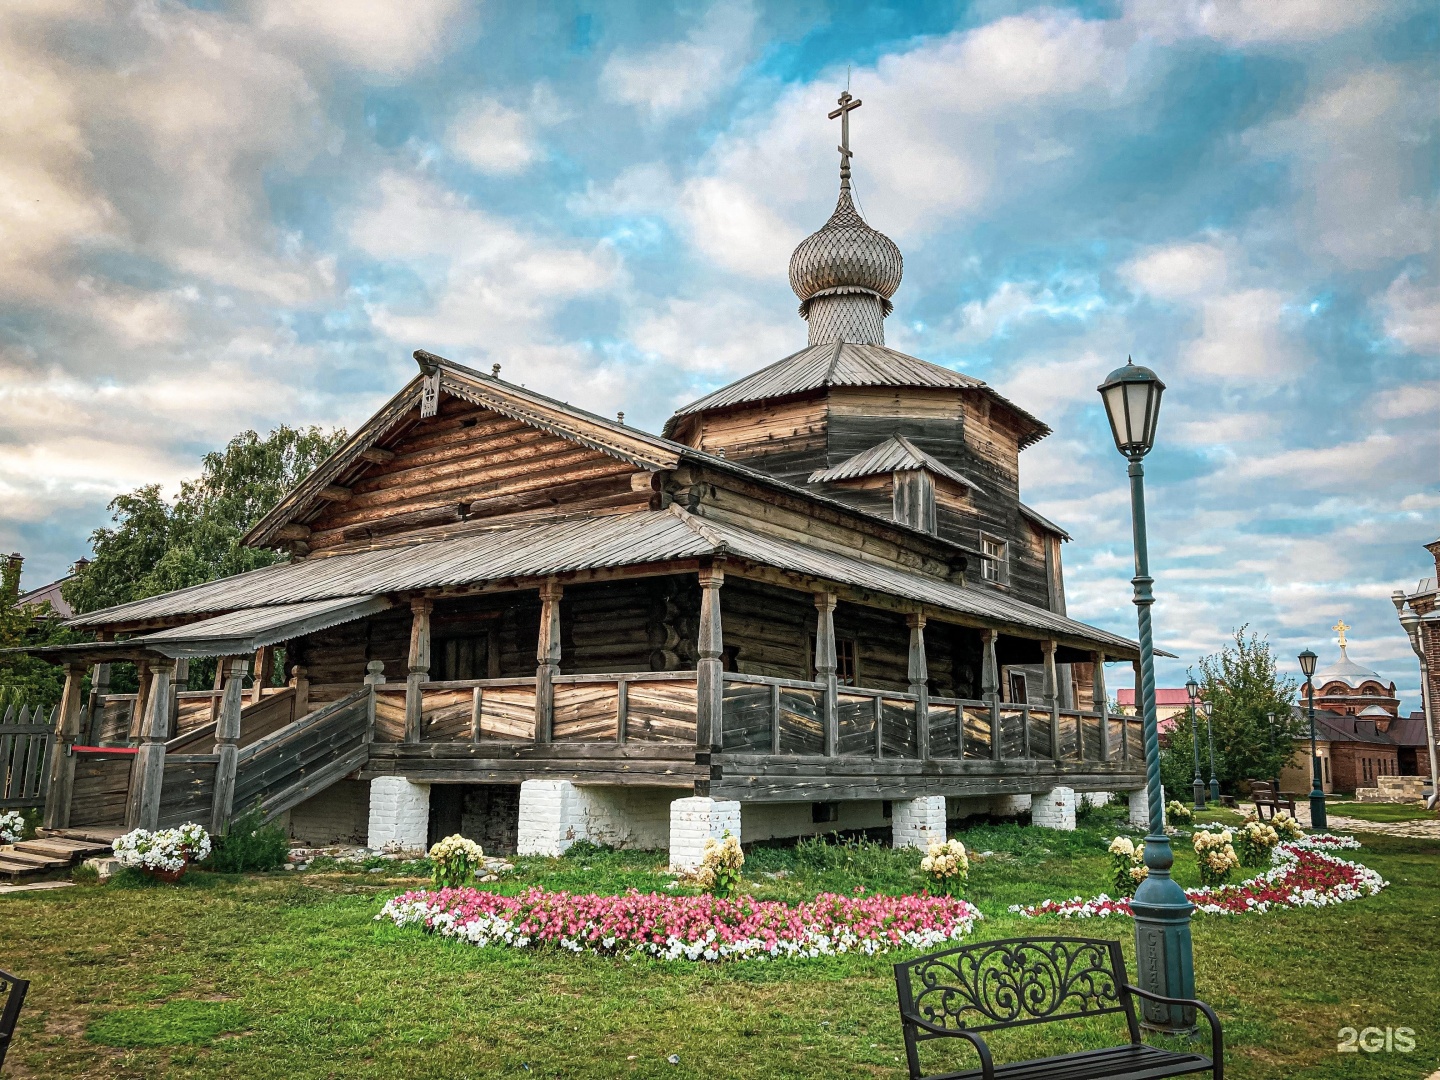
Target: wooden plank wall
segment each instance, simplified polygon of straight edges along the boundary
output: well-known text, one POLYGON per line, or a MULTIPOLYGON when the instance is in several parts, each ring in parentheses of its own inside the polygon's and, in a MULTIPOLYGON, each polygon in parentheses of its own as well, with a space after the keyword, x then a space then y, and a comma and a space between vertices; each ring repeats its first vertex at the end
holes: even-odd
POLYGON ((631 490, 635 466, 453 397, 442 397, 436 417, 417 421, 385 448, 396 456, 385 464, 373 464, 349 484, 351 498, 331 504, 310 522, 309 546, 316 551, 411 529, 455 523, 470 517, 519 517, 547 513, 563 501, 567 510, 623 510, 645 508, 650 502, 650 489, 631 490))
POLYGON ((646 681, 637 680, 629 683, 627 691, 627 742, 695 744, 696 736, 696 686, 693 681, 667 680, 646 681))
POLYGON ((212 754, 190 758, 166 757, 161 790, 158 824, 160 828, 169 828, 192 822, 209 828, 211 819, 217 760, 212 754))
POLYGON ((682 437, 687 444, 712 453, 722 450, 729 460, 742 460, 749 466, 794 483, 804 484, 813 471, 827 467, 826 437, 827 407, 824 395, 819 393, 797 398, 738 407, 730 411, 700 416, 688 424, 682 437))
POLYGON ((70 827, 110 825, 124 825, 128 797, 130 773, 135 754, 116 754, 112 755, 84 753, 77 756, 70 815, 70 827))

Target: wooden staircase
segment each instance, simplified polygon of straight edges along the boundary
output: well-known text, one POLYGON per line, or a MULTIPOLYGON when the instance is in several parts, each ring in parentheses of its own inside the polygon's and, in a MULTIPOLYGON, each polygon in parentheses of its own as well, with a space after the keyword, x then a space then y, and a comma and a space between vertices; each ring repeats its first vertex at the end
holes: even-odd
POLYGON ((109 854, 113 837, 107 838, 87 830, 40 830, 41 834, 34 839, 0 847, 0 878, 18 879, 24 877, 43 876, 64 870, 88 858, 109 854), (69 833, 81 834, 72 837, 69 833))

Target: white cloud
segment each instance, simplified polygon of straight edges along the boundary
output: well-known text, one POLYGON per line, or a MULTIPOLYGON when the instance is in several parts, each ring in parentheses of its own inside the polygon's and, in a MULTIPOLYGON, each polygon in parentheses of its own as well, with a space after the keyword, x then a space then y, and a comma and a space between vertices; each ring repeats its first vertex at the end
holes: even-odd
POLYGON ((743 73, 756 20, 755 10, 749 0, 716 0, 697 25, 682 41, 670 42, 644 52, 618 51, 608 59, 600 76, 601 88, 610 99, 646 109, 653 117, 662 118, 694 111, 726 91, 743 73))
POLYGON ((625 335, 636 347, 669 370, 681 370, 712 378, 734 379, 805 346, 804 325, 798 318, 776 319, 775 314, 730 293, 715 292, 699 300, 672 298, 657 310, 646 314, 633 323, 625 335))
POLYGON ((541 152, 528 117, 522 112, 507 107, 492 99, 479 99, 466 102, 457 113, 447 132, 447 143, 454 152, 484 173, 495 175, 517 174, 526 171, 540 156, 541 152))
POLYGON ((1231 378, 1268 381, 1298 378, 1310 359, 1291 339, 1284 327, 1286 304, 1284 296, 1274 289, 1251 289, 1221 295, 1205 301, 1202 306, 1204 327, 1202 336, 1190 346, 1185 358, 1189 368, 1196 373, 1231 378))
POLYGON ((1377 416, 1385 420, 1396 420, 1414 417, 1440 417, 1440 382, 1431 381, 1416 383, 1381 392, 1373 398, 1373 407, 1377 416))
POLYGON ((1440 286, 1422 284, 1409 274, 1402 274, 1392 281, 1378 305, 1383 312, 1385 333, 1413 352, 1432 354, 1440 353, 1440 286))
POLYGON ((414 71, 452 43, 455 23, 469 5, 462 0, 286 0, 257 0, 252 4, 255 22, 261 29, 293 44, 300 52, 326 51, 349 65, 394 78, 414 71))
POLYGON ((1377 0, 1133 0, 1125 6, 1125 18, 1147 33, 1167 43, 1189 36, 1206 36, 1229 45, 1294 44, 1318 41, 1362 25, 1386 10, 1377 0))
POLYGON ((1227 256, 1222 248, 1213 243, 1199 242, 1170 244, 1150 249, 1121 267, 1121 273, 1134 288, 1162 299, 1173 300, 1207 296, 1225 287, 1228 276, 1227 256))
POLYGON ((1093 352, 1087 352, 1081 356, 1068 360, 1047 360, 1031 359, 1012 366, 1011 374, 997 385, 1000 392, 1032 413, 1042 416, 1059 414, 1072 406, 1096 404, 1100 398, 1095 389, 1117 365, 1114 357, 1105 357, 1093 352))

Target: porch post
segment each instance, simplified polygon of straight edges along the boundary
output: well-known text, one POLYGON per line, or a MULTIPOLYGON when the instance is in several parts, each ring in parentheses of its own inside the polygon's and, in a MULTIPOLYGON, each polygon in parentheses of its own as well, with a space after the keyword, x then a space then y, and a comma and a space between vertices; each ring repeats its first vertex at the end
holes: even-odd
POLYGON ((546 580, 540 587, 541 612, 537 651, 537 666, 535 712, 535 740, 537 744, 547 744, 553 741, 554 679, 560 672, 561 648, 560 603, 564 588, 555 580, 546 580))
POLYGON ((127 746, 137 747, 140 741, 145 715, 147 711, 152 688, 151 663, 147 657, 136 661, 137 692, 127 733, 127 746))
POLYGON ((701 602, 698 637, 697 686, 697 749, 718 752, 723 749, 723 639, 720 589, 724 581, 723 566, 715 565, 699 569, 698 576, 701 589, 701 602))
POLYGON ((216 657, 216 668, 212 688, 212 695, 210 706, 209 722, 218 723, 219 716, 225 683, 225 675, 227 667, 228 657, 216 657))
MULTIPOLYGON (((1134 701, 1136 717, 1141 719, 1142 729, 1142 743, 1138 748, 1140 760, 1144 761, 1145 755, 1143 743, 1143 709, 1141 693, 1142 680, 1141 662, 1138 658, 1132 662, 1134 677, 1134 701)), ((1124 756, 1127 761, 1131 756, 1131 750, 1129 737, 1131 726, 1127 717, 1122 730, 1122 745, 1124 756)))
MULTIPOLYGON (((91 745, 98 744, 102 729, 104 701, 109 692, 111 676, 111 665, 107 663, 96 663, 91 670, 91 689, 86 709, 89 719, 88 731, 84 736, 91 745)), ((97 640, 109 640, 110 634, 97 635, 97 640)))
POLYGON ((234 815, 234 797, 242 710, 244 706, 243 680, 248 671, 249 661, 242 658, 221 658, 219 674, 224 677, 224 691, 216 724, 214 753, 219 754, 213 798, 211 832, 219 835, 225 834, 234 815))
POLYGON ((165 755, 165 732, 168 725, 169 703, 173 690, 172 683, 174 660, 156 660, 151 662, 150 690, 140 733, 141 742, 132 767, 126 825, 130 829, 141 828, 154 831, 158 826, 165 755))
POLYGON ((291 667, 289 685, 294 690, 293 711, 293 719, 299 720, 309 713, 308 698, 310 681, 308 677, 308 670, 306 666, 297 664, 291 667))
POLYGON ((262 646, 256 650, 254 661, 255 665, 253 682, 251 692, 251 704, 261 702, 263 695, 263 689, 268 685, 273 673, 273 663, 274 657, 273 646, 262 646))
POLYGON ((1092 709, 1100 715, 1100 755, 1102 761, 1110 761, 1111 751, 1108 724, 1108 699, 1105 688, 1104 664, 1106 655, 1102 652, 1092 652, 1093 675, 1092 680, 1092 709))
POLYGON ((186 658, 181 658, 176 661, 172 692, 170 696, 170 706, 167 721, 167 739, 175 738, 179 734, 178 723, 179 704, 178 695, 181 690, 188 690, 190 661, 186 658))
POLYGON ((44 826, 49 829, 63 829, 68 827, 75 769, 74 745, 79 737, 82 712, 81 685, 87 669, 83 663, 71 662, 66 665, 66 675, 49 764, 49 782, 44 815, 44 826))
POLYGON ((928 672, 924 636, 925 616, 921 613, 910 613, 905 617, 909 630, 908 672, 909 692, 917 697, 916 707, 917 745, 919 755, 922 760, 929 758, 929 725, 928 672))
POLYGON ((1052 639, 1042 642, 1043 668, 1042 699, 1050 715, 1051 727, 1052 757, 1057 762, 1062 760, 1060 721, 1057 691, 1058 681, 1056 666, 1056 656, 1057 642, 1052 639))
POLYGON ((421 742, 423 713, 422 686, 428 679, 431 655, 431 637, 430 616, 433 609, 433 602, 426 599, 411 600, 412 622, 409 647, 404 742, 409 743, 421 742))
POLYGON ((822 717, 823 751, 825 756, 835 756, 838 750, 838 688, 836 672, 837 660, 833 615, 838 600, 833 593, 816 593, 813 598, 817 611, 817 623, 815 664, 817 680, 824 684, 822 717))
POLYGON ((993 760, 1002 760, 1003 752, 1000 728, 999 673, 996 652, 997 631, 990 629, 982 630, 983 652, 981 683, 981 697, 990 704, 992 755, 993 760))

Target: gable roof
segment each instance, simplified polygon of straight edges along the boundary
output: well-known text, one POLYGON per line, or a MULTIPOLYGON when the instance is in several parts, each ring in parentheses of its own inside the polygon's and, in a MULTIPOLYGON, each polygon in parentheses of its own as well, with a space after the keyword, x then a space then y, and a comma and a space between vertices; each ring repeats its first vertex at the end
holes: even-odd
MULTIPOLYGON (((673 505, 666 511, 643 511, 483 528, 461 536, 405 543, 281 564, 79 616, 66 624, 77 627, 140 623, 204 615, 221 632, 276 626, 264 609, 285 608, 275 616, 282 620, 314 601, 358 602, 392 593, 565 574, 590 569, 654 564, 680 559, 728 555, 760 565, 942 608, 993 623, 1013 625, 1132 654, 1139 648, 1127 639, 991 590, 952 582, 847 553, 766 535, 737 525, 703 518, 673 505)), ((331 609, 319 604, 304 615, 331 614, 331 609)), ((193 629, 173 634, 183 640, 193 629)))
POLYGON ((810 483, 829 482, 908 470, 926 470, 976 491, 983 490, 974 482, 917 447, 902 435, 897 434, 829 469, 817 470, 808 477, 810 483))
POLYGON ((1024 503, 1018 503, 1019 513, 1043 529, 1057 535, 1064 541, 1074 541, 1069 533, 1024 503))
POLYGON ((665 434, 671 435, 682 418, 697 413, 837 386, 879 386, 971 389, 983 392, 1034 426, 1019 442, 1022 449, 1051 433, 1048 425, 996 392, 982 380, 876 344, 837 342, 809 346, 680 408, 665 425, 665 434))

